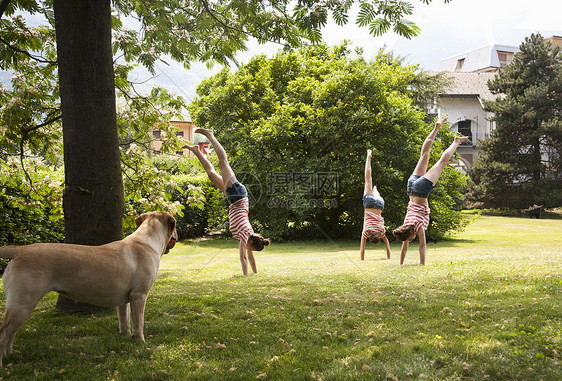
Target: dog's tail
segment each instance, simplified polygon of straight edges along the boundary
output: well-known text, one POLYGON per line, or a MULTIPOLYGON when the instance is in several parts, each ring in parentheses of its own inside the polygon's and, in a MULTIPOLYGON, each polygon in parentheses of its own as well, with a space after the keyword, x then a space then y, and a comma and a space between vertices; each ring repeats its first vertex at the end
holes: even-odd
POLYGON ((16 255, 18 251, 18 246, 2 246, 4 247, 0 247, 0 257, 5 258, 11 258, 11 259, 15 258, 16 255))

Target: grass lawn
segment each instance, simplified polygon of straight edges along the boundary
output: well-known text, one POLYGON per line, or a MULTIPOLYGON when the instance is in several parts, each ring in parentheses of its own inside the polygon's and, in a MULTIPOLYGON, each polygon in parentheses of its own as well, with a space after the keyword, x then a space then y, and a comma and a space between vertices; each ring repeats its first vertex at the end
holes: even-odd
POLYGON ((255 255, 259 273, 245 278, 241 274, 236 240, 212 240, 179 244, 162 259, 159 277, 148 299, 145 326, 146 344, 118 335, 117 314, 110 312, 86 316, 65 316, 52 311, 57 296, 52 293, 43 299, 16 337, 14 345, 15 353, 5 357, 0 379, 137 380, 387 380, 429 379, 434 380, 560 380, 562 376, 562 220, 479 216, 465 231, 439 243, 429 243, 425 267, 420 267, 416 243, 411 246, 404 266, 398 265, 399 242, 392 242, 392 260, 386 260, 384 245, 372 246, 366 251, 365 262, 359 260, 359 242, 316 241, 312 242, 276 243, 255 255))

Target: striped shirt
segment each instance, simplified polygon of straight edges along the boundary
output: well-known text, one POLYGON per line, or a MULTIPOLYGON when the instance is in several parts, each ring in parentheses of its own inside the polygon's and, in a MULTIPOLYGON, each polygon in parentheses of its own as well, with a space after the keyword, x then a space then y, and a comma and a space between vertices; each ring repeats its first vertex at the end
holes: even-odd
POLYGON ((229 206, 229 218, 230 230, 234 238, 241 241, 246 244, 250 236, 254 234, 254 232, 250 224, 248 216, 249 210, 249 202, 247 196, 234 203, 229 206))
POLYGON ((430 210, 427 205, 417 203, 410 201, 407 208, 407 213, 404 221, 404 225, 413 225, 416 232, 418 232, 422 228, 426 231, 429 224, 429 220, 430 210))
POLYGON ((370 233, 374 233, 377 237, 381 237, 385 235, 384 218, 379 214, 371 212, 365 210, 364 215, 364 222, 362 236, 365 238, 369 238, 370 233))

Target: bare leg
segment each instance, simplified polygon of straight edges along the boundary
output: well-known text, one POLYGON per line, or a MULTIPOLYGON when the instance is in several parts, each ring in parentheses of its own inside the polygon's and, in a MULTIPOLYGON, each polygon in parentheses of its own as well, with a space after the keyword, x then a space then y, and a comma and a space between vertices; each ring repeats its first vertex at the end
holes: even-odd
POLYGON ((441 157, 437 163, 423 176, 431 181, 435 186, 445 167, 451 158, 462 141, 469 139, 465 136, 457 136, 451 144, 443 153, 441 157))
POLYGON ((371 150, 367 150, 367 154, 365 166, 365 182, 364 195, 371 194, 373 194, 372 178, 371 167, 371 150))
POLYGON ((205 156, 200 150, 198 146, 187 145, 186 147, 196 155, 206 172, 209 178, 213 183, 220 191, 225 192, 225 187, 222 176, 217 173, 213 165, 205 156))
POLYGON ((443 123, 447 120, 448 116, 442 116, 436 123, 433 129, 427 137, 424 142, 422 146, 419 160, 412 174, 414 175, 421 176, 425 175, 428 167, 430 155, 431 148, 438 132, 441 128, 443 123))
POLYGON ((230 166, 228 162, 227 156, 225 151, 221 144, 217 141, 212 130, 199 128, 195 130, 196 133, 200 133, 208 138, 213 146, 219 160, 219 166, 224 184, 224 191, 233 185, 237 180, 233 171, 230 166))

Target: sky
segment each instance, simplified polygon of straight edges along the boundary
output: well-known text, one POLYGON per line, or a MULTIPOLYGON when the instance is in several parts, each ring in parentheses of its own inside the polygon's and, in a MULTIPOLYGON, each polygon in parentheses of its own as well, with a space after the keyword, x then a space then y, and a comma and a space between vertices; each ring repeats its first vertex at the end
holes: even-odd
MULTIPOLYGON (((543 37, 562 36, 562 0, 453 0, 446 4, 441 0, 433 0, 429 5, 423 4, 421 0, 409 0, 415 7, 413 14, 406 18, 421 27, 421 34, 409 40, 391 33, 376 37, 369 35, 367 28, 360 28, 353 23, 354 17, 350 17, 351 23, 341 27, 332 22, 323 31, 324 41, 330 45, 337 45, 345 39, 352 41, 352 47, 358 46, 364 49, 363 57, 368 60, 374 57, 379 49, 383 48, 405 58, 406 64, 419 64, 422 69, 429 71, 437 70, 440 60, 458 54, 493 44, 519 46, 530 33, 540 32, 543 37)), ((158 63, 156 68, 157 76, 153 78, 146 70, 138 69, 133 74, 132 80, 144 84, 138 87, 143 91, 148 91, 155 85, 161 86, 190 101, 196 96, 196 86, 205 78, 219 71, 222 66, 216 65, 210 70, 203 63, 192 63, 190 70, 184 68, 183 64, 169 60, 168 64, 158 63)), ((272 57, 281 47, 275 44, 260 45, 256 43, 249 43, 249 50, 238 55, 239 62, 246 62, 254 55, 264 53, 272 57)), ((0 76, 0 81, 6 85, 9 80, 0 76)))
MULTIPOLYGON (((370 36, 367 28, 360 28, 352 23, 342 27, 330 23, 323 32, 324 41, 330 45, 336 45, 345 39, 352 40, 352 47, 358 46, 364 49, 364 59, 371 59, 382 48, 405 58, 406 64, 419 64, 422 69, 434 72, 442 59, 489 45, 497 44, 501 45, 518 46, 532 33, 540 32, 543 37, 562 36, 562 0, 536 0, 532 1, 512 0, 453 0, 446 4, 441 0, 434 0, 428 6, 419 0, 409 0, 415 7, 413 15, 406 18, 421 27, 421 34, 409 40, 391 33, 378 37, 370 36)), ((202 64, 194 63, 189 71, 184 69, 180 63, 170 62, 170 66, 158 64, 158 76, 144 84, 149 87, 156 83, 185 98, 190 102, 196 95, 196 87, 201 80, 220 70, 222 66, 218 65, 209 70, 202 64)), ((271 56, 281 48, 275 44, 263 45, 252 43, 249 50, 238 55, 240 62, 246 62, 255 54, 264 53, 271 56)), ((137 73, 139 81, 147 80, 148 74, 139 70, 137 73)))

